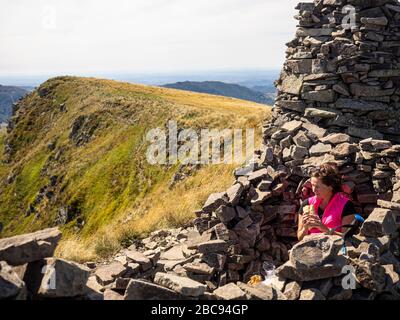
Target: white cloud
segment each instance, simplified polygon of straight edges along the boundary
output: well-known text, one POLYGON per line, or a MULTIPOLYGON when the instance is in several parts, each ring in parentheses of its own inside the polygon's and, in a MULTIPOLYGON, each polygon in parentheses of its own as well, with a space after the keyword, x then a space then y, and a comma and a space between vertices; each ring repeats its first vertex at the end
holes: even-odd
POLYGON ((278 1, 274 0, 66 0, 3 0, 0 16, 0 74, 42 74, 102 72, 182 71, 187 70, 261 68, 280 68, 284 59, 285 43, 293 38, 296 22, 293 17, 297 0, 278 1))

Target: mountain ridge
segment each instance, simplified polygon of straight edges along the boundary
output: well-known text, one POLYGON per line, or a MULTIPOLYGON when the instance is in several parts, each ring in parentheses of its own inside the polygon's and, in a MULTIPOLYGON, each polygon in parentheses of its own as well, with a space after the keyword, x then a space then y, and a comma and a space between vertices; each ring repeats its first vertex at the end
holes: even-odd
POLYGON ((12 86, 4 86, 0 84, 0 123, 9 121, 8 120, 12 114, 12 107, 14 103, 15 103, 29 92, 29 91, 22 87, 12 86))
POLYGON ((195 92, 211 94, 215 95, 235 98, 254 102, 264 104, 272 104, 273 102, 270 97, 265 94, 258 91, 253 90, 247 87, 243 86, 239 84, 227 83, 219 81, 204 81, 200 82, 196 81, 182 81, 184 82, 179 82, 167 84, 163 85, 162 87, 195 92))

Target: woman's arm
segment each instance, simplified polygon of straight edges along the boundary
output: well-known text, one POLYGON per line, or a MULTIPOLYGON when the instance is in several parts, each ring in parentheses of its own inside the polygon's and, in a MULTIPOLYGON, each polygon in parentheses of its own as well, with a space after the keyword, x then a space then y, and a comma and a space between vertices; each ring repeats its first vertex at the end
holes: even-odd
MULTIPOLYGON (((342 221, 342 225, 348 225, 352 224, 355 219, 355 215, 348 215, 344 217, 343 217, 342 221)), ((348 230, 348 228, 342 228, 342 233, 338 232, 333 233, 333 234, 338 235, 342 237, 343 237, 344 233, 346 233, 348 230)))
MULTIPOLYGON (((313 217, 315 216, 311 217, 310 216, 309 227, 316 228, 317 228, 323 233, 329 234, 330 229, 323 224, 319 217, 313 217)), ((355 219, 355 215, 348 215, 342 218, 342 225, 347 225, 351 224, 354 220, 355 219)), ((346 228, 342 228, 342 232, 335 231, 330 235, 337 235, 341 237, 343 237, 344 233, 348 230, 346 228)))
POLYGON ((305 213, 301 214, 299 214, 298 225, 298 229, 297 236, 299 241, 303 240, 304 237, 308 234, 309 228, 307 223, 305 223, 305 213))
POLYGON ((302 204, 298 212, 298 223, 297 236, 299 241, 300 241, 308 234, 309 228, 307 223, 305 222, 307 221, 306 216, 308 215, 309 211, 309 203, 307 198, 302 204))

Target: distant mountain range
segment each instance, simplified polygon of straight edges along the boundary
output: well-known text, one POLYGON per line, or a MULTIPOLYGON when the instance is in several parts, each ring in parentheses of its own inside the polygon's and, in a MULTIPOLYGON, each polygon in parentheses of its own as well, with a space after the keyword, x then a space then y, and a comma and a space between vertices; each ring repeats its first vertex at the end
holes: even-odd
POLYGON ((0 123, 7 122, 10 117, 12 113, 12 105, 29 92, 33 88, 27 87, 5 86, 0 85, 0 123))
POLYGON ((226 83, 218 81, 206 81, 202 82, 188 81, 180 82, 168 84, 163 85, 163 87, 182 90, 216 95, 235 98, 259 103, 268 105, 272 105, 274 102, 274 93, 275 89, 274 87, 255 85, 257 84, 249 84, 252 88, 243 85, 226 83))

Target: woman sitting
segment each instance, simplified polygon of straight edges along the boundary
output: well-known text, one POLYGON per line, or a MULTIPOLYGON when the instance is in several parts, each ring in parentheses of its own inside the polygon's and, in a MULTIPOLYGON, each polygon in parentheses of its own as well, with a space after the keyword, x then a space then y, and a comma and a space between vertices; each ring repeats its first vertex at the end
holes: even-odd
POLYGON ((312 189, 315 196, 307 199, 302 205, 299 211, 298 231, 297 235, 300 242, 306 235, 321 233, 342 236, 342 232, 346 232, 337 227, 351 224, 355 218, 355 208, 353 204, 345 194, 341 192, 342 181, 337 169, 333 166, 329 164, 325 164, 311 174, 311 181, 312 189))

